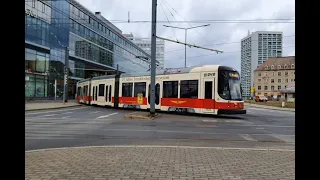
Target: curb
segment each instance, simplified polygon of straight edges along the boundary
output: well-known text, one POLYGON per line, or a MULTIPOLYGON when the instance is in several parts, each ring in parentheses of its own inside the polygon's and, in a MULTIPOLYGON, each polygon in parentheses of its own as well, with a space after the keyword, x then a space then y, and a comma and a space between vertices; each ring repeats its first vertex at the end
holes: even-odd
POLYGON ((25 112, 37 111, 42 110, 58 109, 66 108, 80 106, 84 106, 81 104, 77 104, 79 105, 74 105, 59 107, 45 108, 41 108, 33 109, 25 110, 25 112))
POLYGON ((149 116, 135 115, 135 114, 139 112, 134 112, 132 113, 126 114, 125 117, 131 119, 136 119, 149 120, 153 120, 158 117, 162 115, 158 113, 157 114, 156 112, 155 117, 152 117, 148 115, 149 116))
POLYGON ((247 106, 260 108, 265 109, 269 109, 283 111, 291 112, 295 112, 295 109, 290 110, 288 109, 282 109, 278 108, 280 109, 274 108, 271 106, 272 107, 261 106, 257 106, 253 105, 245 104, 247 106))
POLYGON ((25 151, 25 153, 39 152, 46 151, 68 150, 71 149, 81 149, 100 148, 171 148, 190 149, 206 149, 225 150, 244 150, 251 151, 249 150, 256 151, 278 151, 291 152, 295 152, 295 150, 291 149, 287 149, 267 148, 242 148, 222 147, 212 147, 184 146, 171 146, 153 145, 104 145, 100 146, 76 146, 72 147, 52 148, 46 148, 42 149, 30 150, 25 151))

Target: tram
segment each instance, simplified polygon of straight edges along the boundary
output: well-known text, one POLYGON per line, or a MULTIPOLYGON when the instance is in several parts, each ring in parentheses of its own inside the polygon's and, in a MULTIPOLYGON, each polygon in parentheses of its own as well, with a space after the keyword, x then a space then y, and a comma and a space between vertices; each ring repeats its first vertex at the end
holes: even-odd
MULTIPOLYGON (((204 65, 204 66, 176 69, 167 69, 156 73, 155 90, 155 109, 161 111, 167 111, 171 112, 175 111, 182 112, 217 115, 222 114, 246 114, 244 107, 244 102, 241 95, 240 76, 238 72, 233 68, 227 66, 215 65, 204 65)), ((77 101, 82 104, 113 107, 117 108, 146 109, 150 109, 150 71, 149 73, 131 74, 126 73, 113 75, 100 76, 82 80, 77 83, 77 101)))

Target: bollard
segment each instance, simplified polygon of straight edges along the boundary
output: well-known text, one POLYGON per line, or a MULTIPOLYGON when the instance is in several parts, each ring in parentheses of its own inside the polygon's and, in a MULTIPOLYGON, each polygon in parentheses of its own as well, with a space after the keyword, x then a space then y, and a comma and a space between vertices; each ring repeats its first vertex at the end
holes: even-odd
POLYGON ((282 105, 282 109, 285 105, 285 102, 283 100, 282 105))

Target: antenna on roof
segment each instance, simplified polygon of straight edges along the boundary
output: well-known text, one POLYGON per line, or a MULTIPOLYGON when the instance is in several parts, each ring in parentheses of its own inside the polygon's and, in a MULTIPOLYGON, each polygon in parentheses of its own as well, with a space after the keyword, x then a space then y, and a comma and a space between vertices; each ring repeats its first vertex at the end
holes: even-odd
POLYGON ((130 12, 128 10, 128 23, 130 23, 130 12))

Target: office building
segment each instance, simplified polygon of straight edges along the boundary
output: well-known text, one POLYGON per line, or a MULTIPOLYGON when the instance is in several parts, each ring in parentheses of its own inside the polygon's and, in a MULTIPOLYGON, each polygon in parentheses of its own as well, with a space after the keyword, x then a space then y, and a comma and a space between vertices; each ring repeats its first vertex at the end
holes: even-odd
POLYGON ((69 57, 68 70, 69 77, 68 82, 68 98, 75 98, 75 83, 81 79, 96 76, 115 73, 117 69, 121 72, 139 72, 148 70, 150 62, 150 55, 142 49, 122 35, 122 31, 103 17, 100 12, 91 12, 86 8, 74 0, 61 0, 57 1, 35 0, 25 0, 25 71, 26 75, 25 93, 26 97, 53 99, 55 95, 54 86, 57 81, 57 96, 61 98, 63 90, 64 69, 67 56, 69 57), (148 57, 144 59, 137 58, 137 56, 148 57))
POLYGON ((274 99, 276 97, 281 98, 281 91, 288 89, 291 89, 295 87, 295 56, 287 56, 289 57, 270 58, 257 68, 254 72, 254 81, 255 95, 263 95, 267 97, 274 99))
MULTIPOLYGON (((125 36, 139 47, 149 54, 150 56, 151 54, 151 39, 149 38, 138 38, 134 37, 132 33, 128 34, 122 34, 125 36)), ((156 67, 159 69, 163 69, 165 67, 164 64, 164 57, 165 41, 163 40, 157 39, 156 42, 156 59, 159 63, 160 64, 156 67)))
POLYGON ((253 83, 254 75, 253 71, 260 65, 264 63, 268 58, 277 57, 282 57, 282 49, 283 39, 282 32, 264 31, 259 31, 252 33, 248 32, 247 36, 241 40, 241 78, 242 94, 245 99, 249 98, 252 94, 251 93, 251 89, 254 85, 253 83))

